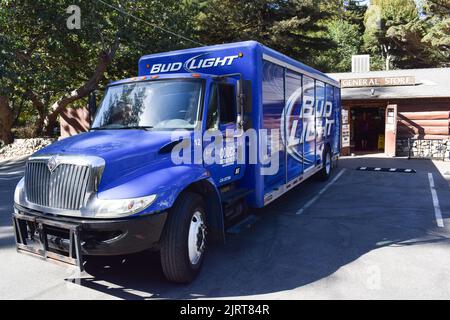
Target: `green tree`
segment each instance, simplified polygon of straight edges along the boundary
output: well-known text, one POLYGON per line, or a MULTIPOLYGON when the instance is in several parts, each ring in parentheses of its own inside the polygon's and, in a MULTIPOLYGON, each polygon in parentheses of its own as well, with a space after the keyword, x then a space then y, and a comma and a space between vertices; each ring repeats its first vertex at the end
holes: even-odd
POLYGON ((31 102, 37 114, 36 121, 33 125, 38 133, 44 129, 47 133, 51 133, 57 122, 58 115, 69 105, 74 106, 85 104, 87 95, 94 89, 101 88, 111 79, 135 75, 138 57, 143 54, 185 47, 194 45, 165 32, 162 28, 168 26, 176 33, 184 33, 192 28, 189 13, 190 6, 189 1, 180 2, 175 0, 153 1, 113 2, 124 12, 119 12, 103 1, 43 0, 38 1, 24 0, 13 1, 1 0, 0 13, 0 52, 8 58, 4 66, 2 82, 10 84, 8 92, 2 92, 10 105, 12 96, 18 96, 31 102), (66 12, 67 6, 77 4, 81 10, 81 29, 68 30, 65 22, 70 15, 66 12), (141 19, 131 18, 127 13, 131 13, 141 19))
MULTIPOLYGON (((7 1, 2 1, 1 14, 4 19, 2 26, 2 38, 7 39, 9 44, 2 46, 2 51, 13 57, 13 61, 7 66, 9 81, 15 84, 16 88, 11 94, 20 96, 32 102, 38 115, 36 123, 33 124, 37 132, 41 131, 45 126, 49 132, 54 128, 58 114, 70 103, 86 96, 95 86, 102 76, 117 46, 111 44, 105 33, 99 34, 98 29, 84 29, 72 31, 67 29, 66 24, 68 2, 62 1, 7 1), (103 40, 95 46, 87 40, 95 38, 103 40)), ((84 26, 89 24, 89 19, 84 19, 84 26)))
POLYGON ((23 74, 22 74, 16 70, 20 67, 20 63, 16 57, 15 52, 7 49, 14 46, 16 42, 22 40, 22 39, 15 40, 3 27, 7 25, 9 22, 6 15, 7 12, 5 6, 9 2, 3 0, 0 3, 0 26, 2 26, 0 29, 0 140, 7 144, 11 143, 13 140, 13 136, 11 130, 14 120, 14 112, 18 109, 16 101, 20 99, 20 87, 24 84, 23 79, 23 74))
POLYGON ((427 46, 428 46, 433 50, 435 61, 437 61, 437 65, 444 66, 450 66, 450 0, 424 0, 422 6, 423 24, 425 24, 425 33, 422 39, 422 43, 427 46))
POLYGON ((365 27, 364 40, 366 48, 369 52, 377 58, 381 56, 385 62, 385 69, 389 69, 392 62, 397 66, 402 58, 412 60, 409 56, 405 54, 403 46, 393 39, 394 30, 402 27, 418 18, 418 13, 415 4, 413 0, 372 0, 365 16, 365 27))
POLYGON ((336 0, 324 3, 324 10, 333 13, 331 17, 324 22, 326 29, 325 36, 329 38, 330 44, 328 50, 323 51, 319 51, 314 54, 316 62, 315 65, 324 71, 331 72, 345 72, 351 70, 351 63, 352 55, 362 53, 362 37, 364 30, 364 16, 367 6, 360 1, 354 0, 346 1, 336 0))
POLYGON ((366 50, 374 56, 375 68, 383 69, 381 61, 385 63, 384 69, 388 69, 392 66, 396 68, 414 68, 439 66, 448 63, 448 15, 444 18, 434 14, 431 8, 436 8, 435 1, 428 1, 420 15, 418 8, 413 0, 373 0, 365 16, 365 28, 364 39, 366 50))
POLYGON ((329 37, 334 44, 334 48, 317 55, 317 60, 316 65, 321 65, 323 71, 342 72, 347 72, 351 70, 351 60, 353 55, 359 54, 362 43, 361 33, 357 25, 344 20, 334 20, 327 24, 329 37))
POLYGON ((295 58, 307 63, 314 62, 313 50, 327 50, 331 44, 325 35, 326 27, 319 22, 329 17, 331 13, 320 9, 325 1, 301 0, 286 1, 282 0, 249 0, 245 1, 233 0, 211 0, 209 1, 197 1, 200 11, 196 18, 196 30, 201 43, 214 44, 246 40, 255 40, 295 58))

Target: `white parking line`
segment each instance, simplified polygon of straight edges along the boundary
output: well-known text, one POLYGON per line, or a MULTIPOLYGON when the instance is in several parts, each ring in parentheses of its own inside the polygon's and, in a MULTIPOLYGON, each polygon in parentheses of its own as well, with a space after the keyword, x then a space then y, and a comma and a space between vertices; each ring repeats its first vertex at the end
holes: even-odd
POLYGON ((428 173, 429 182, 430 186, 430 191, 431 191, 434 209, 436 221, 438 227, 444 227, 444 224, 438 199, 436 190, 432 173, 428 173))
POLYGON ((317 201, 324 192, 341 177, 345 170, 345 168, 344 168, 322 189, 318 192, 316 196, 315 196, 310 200, 300 209, 295 213, 298 215, 302 214, 307 208, 308 208, 317 201))

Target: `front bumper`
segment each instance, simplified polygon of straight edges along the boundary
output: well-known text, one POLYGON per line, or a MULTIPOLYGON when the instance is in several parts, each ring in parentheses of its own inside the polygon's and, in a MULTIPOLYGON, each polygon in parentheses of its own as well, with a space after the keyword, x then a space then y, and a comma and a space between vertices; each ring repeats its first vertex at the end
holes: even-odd
POLYGON ((80 251, 81 255, 117 255, 128 254, 143 251, 147 249, 157 249, 167 216, 167 212, 163 212, 141 216, 137 216, 117 219, 89 219, 57 216, 46 214, 15 205, 15 212, 13 216, 16 228, 16 240, 19 244, 20 239, 17 235, 28 237, 33 233, 31 238, 37 239, 44 244, 45 241, 49 251, 53 251, 65 253, 70 253, 72 249, 72 236, 70 230, 76 230, 79 235, 80 251), (45 239, 40 231, 45 228, 45 239))

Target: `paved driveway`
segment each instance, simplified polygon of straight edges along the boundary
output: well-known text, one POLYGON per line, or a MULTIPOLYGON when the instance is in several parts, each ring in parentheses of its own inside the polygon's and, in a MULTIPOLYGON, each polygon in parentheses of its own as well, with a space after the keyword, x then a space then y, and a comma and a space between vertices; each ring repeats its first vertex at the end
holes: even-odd
POLYGON ((144 253, 127 256, 88 260, 86 274, 79 275, 72 269, 16 253, 10 219, 14 186, 23 172, 23 162, 0 163, 0 298, 37 299, 118 299, 169 298, 323 299, 424 298, 450 299, 450 188, 442 172, 450 171, 449 163, 439 164, 440 172, 431 161, 416 160, 372 158, 342 158, 333 178, 327 184, 313 180, 306 182, 262 210, 253 211, 257 218, 253 225, 237 234, 228 236, 227 245, 214 245, 206 259, 203 271, 194 283, 182 286, 167 283, 163 277, 157 254, 144 253), (418 173, 363 172, 354 169, 359 166, 414 168, 418 173), (432 195, 429 172, 435 185, 435 199, 432 195))

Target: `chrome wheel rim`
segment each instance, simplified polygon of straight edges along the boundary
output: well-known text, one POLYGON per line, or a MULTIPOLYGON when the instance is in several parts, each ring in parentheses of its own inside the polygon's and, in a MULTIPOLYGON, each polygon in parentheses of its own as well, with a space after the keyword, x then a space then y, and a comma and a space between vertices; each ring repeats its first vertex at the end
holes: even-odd
POLYGON ((190 262, 194 265, 198 263, 204 251, 205 247, 206 226, 203 219, 203 215, 198 211, 196 211, 191 219, 189 230, 188 243, 188 251, 190 262))

